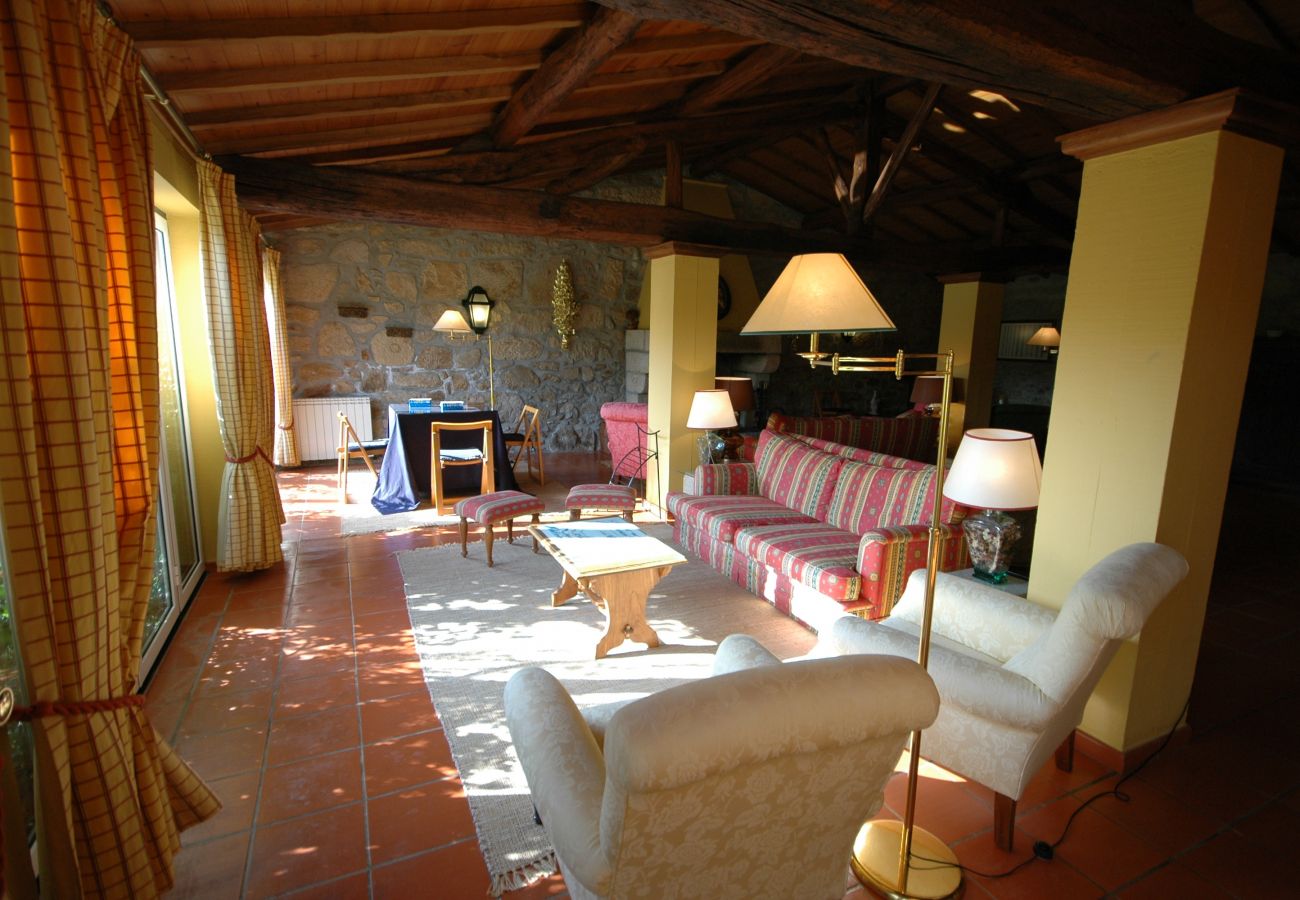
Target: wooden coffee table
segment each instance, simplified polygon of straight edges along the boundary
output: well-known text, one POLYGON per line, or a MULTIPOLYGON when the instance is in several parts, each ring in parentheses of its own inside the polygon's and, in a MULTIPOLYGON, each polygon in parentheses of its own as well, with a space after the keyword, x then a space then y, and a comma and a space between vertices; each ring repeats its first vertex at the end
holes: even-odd
POLYGON ((595 648, 595 659, 602 659, 612 648, 630 639, 656 648, 660 643, 658 636, 645 620, 645 605, 648 594, 663 576, 675 565, 686 561, 685 557, 666 544, 642 532, 638 527, 619 518, 602 518, 589 520, 529 526, 529 531, 563 568, 563 582, 552 595, 552 606, 558 607, 581 591, 605 612, 607 629, 595 648))

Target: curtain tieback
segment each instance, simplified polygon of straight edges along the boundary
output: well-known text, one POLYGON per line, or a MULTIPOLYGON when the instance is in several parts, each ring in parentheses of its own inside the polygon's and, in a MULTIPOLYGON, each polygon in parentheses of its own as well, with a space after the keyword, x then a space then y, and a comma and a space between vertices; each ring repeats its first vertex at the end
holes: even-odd
POLYGON ((40 701, 28 706, 19 705, 14 707, 9 721, 25 721, 54 716, 64 717, 109 712, 128 707, 144 707, 146 699, 141 693, 125 696, 99 700, 71 701, 40 701))
POLYGON ((277 422, 277 426, 280 430, 287 431, 292 429, 295 427, 295 423, 292 418, 285 424, 278 424, 277 422))
POLYGON ((242 457, 237 458, 228 456, 224 457, 227 463, 242 464, 250 462, 256 458, 260 457, 267 462, 268 465, 274 465, 263 449, 259 445, 254 452, 242 457))

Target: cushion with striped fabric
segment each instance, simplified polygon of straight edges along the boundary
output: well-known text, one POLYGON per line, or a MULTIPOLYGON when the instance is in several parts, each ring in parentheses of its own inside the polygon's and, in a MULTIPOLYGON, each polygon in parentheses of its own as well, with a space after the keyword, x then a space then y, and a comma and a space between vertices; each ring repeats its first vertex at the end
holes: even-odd
POLYGON ((898 469, 923 469, 933 464, 900 457, 852 446, 839 444, 811 436, 793 434, 789 436, 802 441, 813 447, 852 461, 898 469))
MULTIPOLYGON (((828 524, 859 535, 883 525, 929 524, 934 493, 935 469, 929 466, 918 469, 896 469, 846 461, 840 471, 836 491, 830 504, 826 518, 828 524)), ((951 522, 957 505, 944 498, 940 521, 951 522)))
POLYGON ((813 448, 798 440, 772 431, 765 431, 760 437, 757 453, 756 464, 761 495, 779 504, 798 511, 823 522, 833 494, 836 477, 844 462, 841 458, 813 448))
POLYGON ((631 486, 602 483, 576 485, 570 489, 565 501, 565 509, 597 509, 630 510, 635 508, 637 502, 635 492, 631 486))
POLYGON ((730 543, 740 528, 781 523, 816 523, 815 519, 763 497, 750 495, 691 495, 674 493, 669 495, 669 509, 680 522, 717 540, 730 543))
POLYGON ((544 501, 532 495, 518 491, 500 491, 465 498, 457 502, 454 508, 455 514, 481 524, 493 524, 523 515, 543 512, 545 507, 544 501))
POLYGON ((807 436, 899 457, 927 462, 934 458, 937 444, 938 417, 920 416, 886 417, 868 416, 796 417, 772 412, 767 423, 767 428, 780 432, 807 436))
POLYGON ((856 568, 859 545, 859 536, 822 523, 783 524, 746 528, 737 533, 735 544, 737 552, 756 560, 783 575, 836 600, 847 601, 857 599, 862 580, 856 568))

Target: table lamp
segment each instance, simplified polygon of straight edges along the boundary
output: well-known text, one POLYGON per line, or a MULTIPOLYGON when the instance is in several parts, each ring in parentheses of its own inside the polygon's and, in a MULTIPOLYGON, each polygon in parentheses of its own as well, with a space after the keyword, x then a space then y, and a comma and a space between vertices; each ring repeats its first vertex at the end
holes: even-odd
POLYGON ((698 441, 699 461, 701 465, 724 461, 725 441, 717 432, 721 429, 736 428, 737 422, 728 391, 723 389, 695 391, 686 426, 690 429, 700 429, 706 432, 698 441))
POLYGON ((960 504, 985 510, 962 521, 976 579, 999 585, 1006 580, 1012 549, 1022 534, 1019 524, 1007 511, 1034 509, 1038 504, 1042 470, 1034 439, 1028 432, 987 428, 967 431, 964 435, 943 488, 943 495, 960 504))

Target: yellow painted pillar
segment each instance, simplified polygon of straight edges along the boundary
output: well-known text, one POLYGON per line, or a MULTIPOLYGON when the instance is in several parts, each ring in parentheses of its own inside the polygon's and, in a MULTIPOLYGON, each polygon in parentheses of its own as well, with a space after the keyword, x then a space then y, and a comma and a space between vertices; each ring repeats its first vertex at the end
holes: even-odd
POLYGON ((651 468, 646 497, 663 497, 669 490, 681 490, 683 475, 694 470, 698 460, 696 441, 700 434, 685 427, 694 391, 713 388, 716 358, 718 258, 706 249, 671 243, 647 250, 651 282, 648 425, 651 431, 658 430, 660 454, 657 468, 651 468))
POLYGON ((950 455, 955 453, 964 430, 988 426, 992 402, 997 350, 1002 315, 1004 285, 978 273, 941 277, 944 289, 938 351, 952 350, 954 379, 960 379, 962 401, 953 403, 950 410, 948 447, 950 455))
POLYGON ((1191 688, 1266 261, 1283 151, 1269 141, 1258 123, 1294 121, 1295 111, 1274 110, 1262 99, 1231 91, 1065 136, 1062 150, 1085 161, 1050 423, 1052 453, 1046 458, 1029 589, 1031 598, 1059 607, 1078 576, 1112 550, 1136 541, 1158 541, 1182 551, 1192 567, 1188 578, 1157 610, 1139 637, 1124 646, 1089 702, 1081 729, 1120 754, 1151 742, 1175 724, 1191 688))

